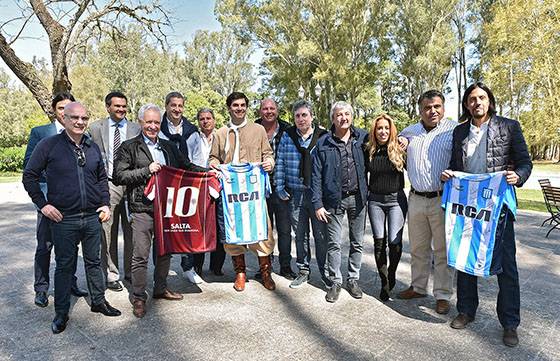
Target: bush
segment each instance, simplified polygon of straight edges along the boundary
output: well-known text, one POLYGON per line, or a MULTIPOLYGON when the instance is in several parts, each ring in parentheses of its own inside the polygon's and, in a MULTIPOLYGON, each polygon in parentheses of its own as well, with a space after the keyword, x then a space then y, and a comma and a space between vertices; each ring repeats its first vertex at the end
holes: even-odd
POLYGON ((0 172, 21 172, 23 169, 23 165, 26 146, 22 146, 20 147, 14 147, 0 148, 0 172))

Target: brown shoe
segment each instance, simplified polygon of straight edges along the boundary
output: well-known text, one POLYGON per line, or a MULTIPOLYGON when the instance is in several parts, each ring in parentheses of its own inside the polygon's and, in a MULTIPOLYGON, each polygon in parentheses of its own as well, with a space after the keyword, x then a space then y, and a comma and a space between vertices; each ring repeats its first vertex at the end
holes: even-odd
POLYGON ((468 316, 469 315, 460 312, 450 324, 450 327, 456 329, 464 329, 468 323, 472 322, 475 318, 468 316))
POLYGON ((232 261, 234 269, 236 276, 233 288, 237 291, 240 292, 244 291, 245 287, 246 279, 246 267, 244 254, 236 256, 232 256, 232 261))
POLYGON ((409 288, 403 291, 398 294, 398 298, 402 299, 406 299, 421 298, 426 297, 426 294, 421 294, 415 291, 414 292, 413 286, 410 286, 409 288))
POLYGON ((153 297, 155 299, 162 299, 176 301, 181 300, 183 299, 183 295, 174 292, 169 290, 170 289, 165 289, 163 293, 159 294, 154 294, 153 297))
POLYGON ((141 318, 145 316, 146 312, 145 306, 145 302, 146 301, 137 299, 133 301, 133 315, 138 318, 141 318))
POLYGON ((449 312, 450 308, 450 306, 449 301, 441 299, 436 301, 436 305, 435 310, 438 314, 446 314, 449 312))
POLYGON ((275 283, 271 276, 271 270, 272 268, 271 263, 270 256, 267 256, 261 257, 259 255, 258 260, 259 258, 259 263, 262 280, 261 281, 264 287, 269 290, 275 290, 275 283))

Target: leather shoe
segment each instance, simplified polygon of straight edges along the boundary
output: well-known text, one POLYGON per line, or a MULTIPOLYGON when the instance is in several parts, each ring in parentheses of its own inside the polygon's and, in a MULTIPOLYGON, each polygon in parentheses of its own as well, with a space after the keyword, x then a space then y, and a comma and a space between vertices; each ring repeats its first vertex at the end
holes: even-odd
POLYGON ((48 297, 47 292, 41 291, 37 292, 36 293, 34 302, 37 306, 42 307, 47 307, 48 305, 48 297))
POLYGON ((398 294, 398 298, 402 299, 406 299, 421 298, 426 297, 426 294, 422 294, 415 291, 414 292, 413 286, 410 286, 409 288, 403 291, 398 294))
POLYGON ((356 280, 352 279, 347 281, 347 290, 352 297, 356 299, 361 299, 362 297, 362 291, 358 284, 356 280))
POLYGON ((181 300, 183 299, 183 295, 173 292, 168 289, 165 289, 163 293, 159 294, 153 294, 153 299, 162 299, 176 301, 181 300))
POLYGON ((472 322, 475 318, 468 316, 469 315, 463 313, 459 313, 452 321, 450 325, 451 328, 458 329, 464 329, 468 323, 472 322))
POLYGON ((330 303, 333 303, 337 301, 339 297, 341 289, 341 285, 337 283, 334 283, 330 289, 328 291, 325 297, 325 300, 330 303))
POLYGON ((107 282, 107 289, 109 289, 113 291, 119 292, 123 290, 123 288, 122 284, 118 281, 110 281, 112 282, 107 282))
POLYGON ((133 301, 133 315, 138 318, 141 318, 145 316, 146 312, 145 305, 145 301, 143 300, 137 299, 133 301))
POLYGON ((89 292, 85 290, 78 287, 79 286, 75 286, 71 288, 71 294, 75 296, 76 297, 84 297, 88 296, 89 292))
POLYGON ((519 341, 516 329, 504 329, 503 336, 503 342, 506 346, 511 347, 515 347, 518 345, 519 341))
POLYGON ((68 319, 68 315, 62 314, 57 313, 51 325, 51 329, 54 335, 62 332, 65 330, 67 323, 68 319))
POLYGON ((102 303, 97 305, 92 305, 91 307, 91 311, 95 313, 101 313, 106 316, 111 317, 121 316, 121 312, 117 309, 113 307, 106 301, 102 303))
POLYGON ((450 305, 448 300, 445 300, 441 299, 436 301, 436 306, 435 311, 439 314, 446 314, 448 313, 450 309, 450 305))
POLYGON ((281 268, 279 275, 281 276, 289 280, 294 280, 298 275, 288 266, 289 267, 285 267, 281 268))

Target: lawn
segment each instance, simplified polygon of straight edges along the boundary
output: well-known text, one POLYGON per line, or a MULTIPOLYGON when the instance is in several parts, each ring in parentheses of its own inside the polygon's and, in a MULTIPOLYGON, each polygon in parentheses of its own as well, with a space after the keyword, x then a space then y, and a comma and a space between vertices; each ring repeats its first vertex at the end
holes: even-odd
POLYGON ((17 172, 1 172, 0 175, 0 183, 4 183, 17 182, 21 181, 22 175, 21 173, 17 172))
POLYGON ((556 162, 546 161, 535 161, 533 164, 533 172, 545 172, 547 173, 556 172, 560 173, 560 163, 556 162))
POLYGON ((545 205, 543 195, 541 190, 527 189, 519 188, 521 189, 516 189, 516 192, 518 200, 518 209, 539 211, 542 212, 548 212, 545 205))

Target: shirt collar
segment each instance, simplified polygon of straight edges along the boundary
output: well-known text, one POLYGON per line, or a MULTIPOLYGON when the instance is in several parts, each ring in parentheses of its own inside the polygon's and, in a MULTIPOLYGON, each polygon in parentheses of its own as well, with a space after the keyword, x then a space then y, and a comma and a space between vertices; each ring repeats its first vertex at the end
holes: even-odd
POLYGON ((159 138, 154 142, 150 139, 147 137, 142 133, 142 136, 144 141, 146 145, 151 146, 155 146, 159 144, 159 138))
POLYGON ((306 140, 313 136, 313 134, 315 129, 312 125, 311 127, 311 133, 306 137, 303 136, 303 135, 297 127, 296 126, 296 131, 299 137, 303 139, 304 140, 306 140))
POLYGON ((126 122, 127 121, 126 118, 122 120, 119 122, 117 122, 111 118, 109 118, 110 120, 110 125, 111 127, 115 126, 119 126, 117 127, 122 128, 126 122))
POLYGON ((65 129, 63 125, 57 120, 54 121, 54 122, 56 129, 57 134, 59 134, 65 129))

